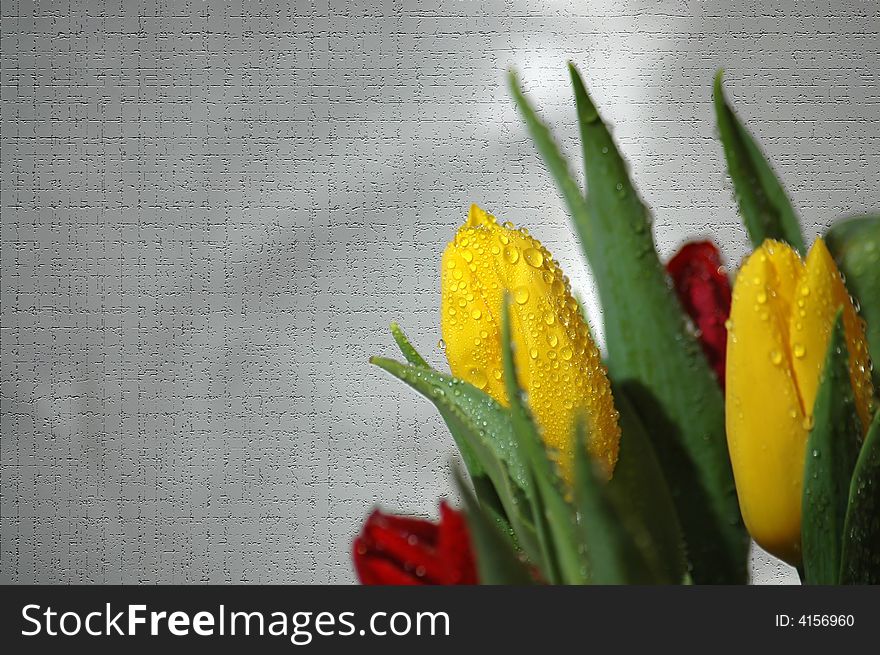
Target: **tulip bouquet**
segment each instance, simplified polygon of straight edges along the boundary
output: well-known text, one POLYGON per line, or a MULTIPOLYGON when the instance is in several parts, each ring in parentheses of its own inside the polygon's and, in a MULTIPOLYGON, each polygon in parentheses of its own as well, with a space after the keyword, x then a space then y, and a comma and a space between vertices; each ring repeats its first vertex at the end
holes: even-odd
POLYGON ((648 214, 630 179, 626 165, 575 67, 570 66, 580 132, 587 193, 578 186, 550 133, 511 74, 512 95, 564 201, 597 284, 607 348, 604 358, 594 343, 587 320, 558 262, 527 229, 501 221, 474 204, 440 261, 441 331, 451 374, 430 368, 396 324, 390 328, 406 362, 376 357, 371 361, 431 400, 448 426, 468 474, 457 476, 466 512, 441 505, 441 524, 373 512, 354 544, 355 567, 363 583, 502 583, 507 584, 746 583, 749 534, 766 550, 797 567, 805 583, 880 583, 880 429, 869 352, 880 353, 880 216, 855 217, 839 222, 807 250, 791 203, 756 143, 726 102, 719 73, 713 89, 719 134, 745 226, 755 249, 730 283, 712 242, 689 243, 664 266, 657 255, 648 214))

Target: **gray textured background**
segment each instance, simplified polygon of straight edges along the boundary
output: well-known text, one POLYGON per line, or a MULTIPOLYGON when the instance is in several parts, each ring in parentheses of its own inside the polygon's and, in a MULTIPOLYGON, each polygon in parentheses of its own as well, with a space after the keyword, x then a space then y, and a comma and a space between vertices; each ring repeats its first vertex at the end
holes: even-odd
MULTIPOLYGON (((351 582, 348 543, 371 504, 433 515, 438 496, 448 492, 451 440, 428 403, 367 364, 368 355, 395 352, 386 325, 397 319, 438 363, 438 255, 472 200, 515 222, 527 224, 561 260, 581 293, 594 297, 560 203, 508 99, 502 73, 514 65, 570 153, 576 153, 572 102, 563 63, 571 57, 582 68, 655 214, 658 245, 666 256, 685 238, 712 232, 734 263, 746 252, 714 130, 709 87, 715 68, 726 67, 729 92, 774 161, 797 204, 810 238, 839 214, 880 207, 878 10, 872 2, 525 1, 172 2, 2 0, 2 409, 0 582, 351 582)), ((756 581, 791 579, 758 555, 756 581)))

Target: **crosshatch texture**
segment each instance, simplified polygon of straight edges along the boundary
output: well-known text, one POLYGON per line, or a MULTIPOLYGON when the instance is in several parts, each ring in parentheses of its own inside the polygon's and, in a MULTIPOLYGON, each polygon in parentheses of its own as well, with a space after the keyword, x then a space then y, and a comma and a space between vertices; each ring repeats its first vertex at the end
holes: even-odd
MULTIPOLYGON (((453 443, 429 404, 367 363, 369 355, 395 352, 387 324, 397 319, 434 363, 438 363, 439 254, 472 201, 533 231, 559 259, 588 303, 595 328, 600 315, 565 212, 507 96, 503 71, 514 66, 571 156, 576 155, 576 128, 564 63, 570 58, 581 67, 653 211, 658 247, 666 257, 686 238, 713 234, 733 267, 747 251, 714 129, 710 92, 713 73, 724 66, 730 96, 765 148, 794 198, 810 240, 839 215, 880 207, 879 12, 873 2, 604 0, 594 1, 244 1, 2 0, 2 496, 0 506, 0 582, 350 582, 349 540, 372 505, 436 516, 438 497, 450 493, 453 443)), ((791 571, 755 554, 756 581, 791 581, 791 571)))

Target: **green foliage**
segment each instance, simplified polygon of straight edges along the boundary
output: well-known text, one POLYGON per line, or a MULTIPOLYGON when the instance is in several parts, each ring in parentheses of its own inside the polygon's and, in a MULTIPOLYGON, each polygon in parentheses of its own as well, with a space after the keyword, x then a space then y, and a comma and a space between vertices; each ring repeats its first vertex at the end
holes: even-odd
POLYGON ((742 217, 753 246, 758 247, 768 238, 787 242, 801 254, 805 255, 806 251, 798 219, 783 187, 752 136, 742 124, 725 98, 722 83, 722 71, 716 75, 713 92, 719 136, 722 143, 729 172, 742 217))
POLYGON ((857 460, 850 485, 847 512, 844 526, 840 578, 840 584, 880 584, 880 409, 875 414, 857 460))
POLYGON ((466 514, 481 584, 494 585, 529 585, 535 583, 508 537, 497 525, 496 521, 477 500, 458 471, 456 471, 456 481, 460 492, 465 501, 466 514))
POLYGON ((736 583, 746 581, 747 536, 742 525, 726 445, 723 396, 694 337, 687 327, 683 310, 667 284, 666 274, 655 250, 649 217, 629 178, 627 167, 573 65, 570 69, 575 92, 588 191, 584 197, 546 126, 542 123, 511 74, 511 91, 534 141, 567 206, 596 281, 603 310, 610 374, 616 385, 627 394, 645 425, 651 425, 650 435, 673 496, 687 545, 695 583, 736 583))
MULTIPOLYGON (((870 353, 874 362, 880 362, 880 215, 850 217, 837 222, 826 233, 826 243, 846 281, 847 289, 858 302, 861 316, 866 322, 866 334, 870 353)), ((880 389, 880 366, 874 366, 873 379, 875 389, 880 389)))
POLYGON ((808 584, 838 584, 841 567, 841 549, 852 475, 858 453, 858 445, 861 432, 849 376, 848 356, 841 315, 838 313, 826 356, 821 380, 814 407, 814 424, 807 443, 805 460, 802 511, 802 543, 805 580, 808 584))

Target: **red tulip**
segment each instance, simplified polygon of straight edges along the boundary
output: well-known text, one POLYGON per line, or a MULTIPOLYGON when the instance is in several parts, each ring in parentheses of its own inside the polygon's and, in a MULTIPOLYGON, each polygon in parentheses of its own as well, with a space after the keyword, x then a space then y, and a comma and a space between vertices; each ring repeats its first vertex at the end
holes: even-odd
POLYGON ((353 558, 356 572, 362 584, 410 585, 429 584, 449 585, 462 584, 477 584, 477 574, 466 523, 463 515, 441 500, 439 524, 421 519, 389 515, 375 509, 367 519, 360 534, 353 542, 353 558))
POLYGON ((675 290, 685 310, 695 324, 703 350, 720 383, 724 388, 727 333, 725 324, 729 316, 731 303, 731 285, 722 267, 720 253, 716 246, 710 241, 686 243, 667 264, 667 269, 672 279, 675 290))

